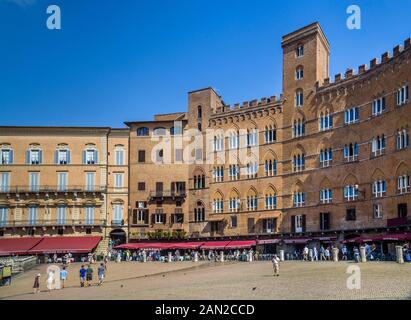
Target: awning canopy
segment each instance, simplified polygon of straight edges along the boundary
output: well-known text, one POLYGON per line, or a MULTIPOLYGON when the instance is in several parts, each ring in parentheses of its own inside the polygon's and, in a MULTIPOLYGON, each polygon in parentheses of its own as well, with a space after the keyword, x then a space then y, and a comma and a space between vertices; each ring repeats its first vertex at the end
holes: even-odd
POLYGON ((313 239, 309 238, 296 238, 294 239, 285 239, 284 242, 286 244, 305 244, 313 239))
POLYGON ((401 233, 399 234, 389 234, 383 235, 365 236, 361 236, 350 239, 344 240, 343 243, 362 243, 378 241, 410 241, 411 239, 411 233, 401 233))
POLYGON ((115 249, 132 250, 137 250, 141 249, 148 250, 162 250, 171 249, 169 250, 175 249, 173 250, 182 249, 199 249, 203 242, 190 242, 172 243, 168 243, 153 242, 149 243, 131 243, 120 245, 115 247, 115 249))
POLYGON ((261 239, 263 240, 258 240, 258 244, 276 244, 280 243, 281 239, 261 239))
POLYGON ((15 255, 24 254, 28 254, 26 253, 40 242, 42 241, 42 238, 29 237, 27 238, 10 238, 0 239, 0 256, 7 256, 17 254, 15 255))
POLYGON ((246 241, 234 241, 228 242, 230 243, 226 245, 225 249, 238 249, 247 248, 251 248, 251 247, 256 245, 256 241, 254 240, 248 240, 246 241))
POLYGON ((29 254, 62 253, 89 253, 97 246, 101 239, 101 237, 94 236, 86 237, 80 236, 72 237, 66 236, 68 237, 45 237, 34 247, 28 251, 29 254))
POLYGON ((206 242, 199 248, 207 250, 218 249, 223 249, 232 241, 210 241, 206 242))

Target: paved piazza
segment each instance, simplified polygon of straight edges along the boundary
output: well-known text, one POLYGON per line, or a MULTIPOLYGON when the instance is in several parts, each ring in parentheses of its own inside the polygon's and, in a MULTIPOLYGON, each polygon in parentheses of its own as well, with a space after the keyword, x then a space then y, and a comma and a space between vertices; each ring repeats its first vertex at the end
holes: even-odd
MULTIPOLYGON (((237 262, 215 263, 195 263, 190 262, 174 263, 138 263, 134 262, 110 263, 105 283, 102 287, 95 286, 80 289, 78 282, 78 274, 79 264, 74 264, 69 267, 69 280, 65 289, 45 293, 46 265, 41 265, 14 279, 11 287, 0 287, 0 299, 162 299, 326 299, 411 299, 411 264, 400 265, 392 262, 370 262, 360 265, 362 286, 360 290, 348 290, 346 283, 349 276, 346 272, 348 267, 355 264, 351 262, 310 262, 292 261, 281 263, 281 276, 274 278, 272 274, 272 267, 270 262, 241 263, 237 262), (41 287, 42 292, 36 295, 32 294, 34 274, 42 272, 41 287)), ((93 265, 96 273, 97 265, 93 265)))

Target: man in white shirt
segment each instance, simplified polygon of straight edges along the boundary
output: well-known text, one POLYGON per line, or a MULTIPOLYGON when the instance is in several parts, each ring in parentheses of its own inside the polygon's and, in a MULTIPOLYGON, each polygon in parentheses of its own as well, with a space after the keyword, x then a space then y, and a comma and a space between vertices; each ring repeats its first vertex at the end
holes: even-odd
POLYGON ((279 265, 280 259, 276 256, 278 255, 274 255, 273 259, 272 260, 273 267, 274 271, 274 276, 279 276, 279 265))

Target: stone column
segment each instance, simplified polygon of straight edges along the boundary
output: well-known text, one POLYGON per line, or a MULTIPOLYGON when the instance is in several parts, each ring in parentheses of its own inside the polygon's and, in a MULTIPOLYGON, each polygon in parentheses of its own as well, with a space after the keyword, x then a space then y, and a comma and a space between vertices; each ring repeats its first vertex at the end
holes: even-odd
POLYGON ((308 256, 309 261, 313 261, 313 249, 309 249, 308 256))
POLYGON ((171 263, 172 261, 172 253, 170 252, 168 252, 168 262, 171 263))
POLYGON ((366 256, 365 247, 363 246, 360 247, 360 252, 361 262, 363 262, 363 263, 367 261, 366 256))
POLYGON ((222 251, 220 251, 220 262, 224 262, 224 252, 222 251))
POLYGON ((285 261, 285 257, 284 250, 280 250, 279 253, 279 257, 281 262, 284 262, 285 261))
POLYGON ((403 250, 402 246, 396 246, 396 254, 397 258, 396 259, 397 263, 402 264, 404 263, 403 250))
POLYGON ((338 258, 339 253, 339 249, 336 247, 332 249, 333 253, 332 251, 333 256, 333 260, 334 262, 338 262, 339 260, 339 256, 338 258))
POLYGON ((198 262, 199 260, 198 253, 196 250, 194 253, 194 262, 198 262))

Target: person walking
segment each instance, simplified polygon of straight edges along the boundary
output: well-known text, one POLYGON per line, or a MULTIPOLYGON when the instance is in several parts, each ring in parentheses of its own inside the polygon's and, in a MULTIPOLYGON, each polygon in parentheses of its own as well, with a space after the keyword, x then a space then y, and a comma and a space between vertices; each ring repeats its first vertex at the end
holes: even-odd
POLYGON ((318 251, 316 246, 314 246, 313 249, 313 261, 318 261, 318 251))
POLYGON ((321 244, 320 251, 320 258, 321 262, 322 260, 326 260, 325 254, 325 250, 323 246, 321 244))
POLYGON ((93 278, 93 270, 91 266, 91 264, 89 264, 87 269, 86 272, 86 281, 88 286, 91 286, 91 282, 93 278))
POLYGON ((275 254, 272 260, 274 274, 274 278, 275 276, 279 276, 279 266, 280 260, 277 256, 276 254, 275 254))
POLYGON ((80 281, 80 286, 83 287, 84 287, 84 285, 86 277, 86 270, 84 266, 85 265, 82 265, 79 271, 80 281))
POLYGON ((303 250, 303 261, 308 261, 308 256, 309 250, 307 246, 305 246, 303 250))
POLYGON ((324 254, 325 252, 325 256, 326 260, 328 260, 329 262, 330 258, 330 250, 328 246, 327 249, 326 247, 324 254))
POLYGON ((106 269, 103 263, 102 262, 98 268, 98 285, 100 286, 102 285, 105 274, 106 269))
POLYGON ((66 267, 62 267, 64 268, 60 271, 60 277, 62 288, 65 288, 65 283, 67 279, 68 273, 66 269, 66 267))
POLYGON ((357 263, 361 262, 360 261, 360 253, 357 247, 354 247, 353 251, 354 255, 354 258, 357 263))
POLYGON ((346 245, 343 245, 341 249, 342 256, 342 260, 348 260, 348 251, 346 245))
POLYGON ((40 288, 39 290, 40 284, 40 280, 41 274, 37 274, 35 277, 34 284, 33 283, 34 294, 36 294, 40 293, 40 288))

